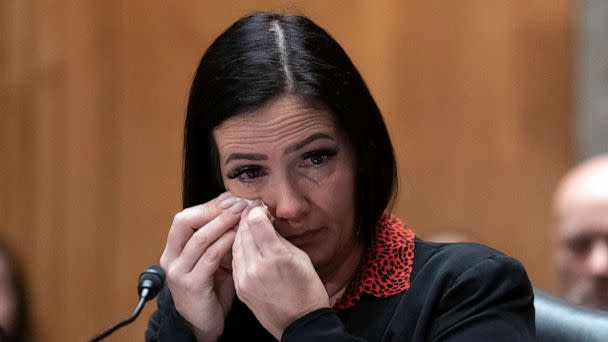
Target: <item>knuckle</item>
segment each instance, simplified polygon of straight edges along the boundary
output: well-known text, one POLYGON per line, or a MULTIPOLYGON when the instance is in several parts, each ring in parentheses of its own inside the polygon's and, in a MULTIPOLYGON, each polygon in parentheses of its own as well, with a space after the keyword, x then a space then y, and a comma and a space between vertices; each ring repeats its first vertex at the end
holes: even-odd
POLYGON ((185 211, 181 211, 176 214, 175 215, 173 219, 173 225, 184 225, 186 220, 186 215, 185 211))
POLYGON ((176 281, 179 277, 180 276, 179 271, 175 266, 172 265, 168 267, 166 274, 167 278, 173 281, 176 281))
POLYGON ((203 255, 204 259, 209 263, 214 263, 218 261, 221 257, 220 253, 215 249, 213 248, 209 248, 203 255))
POLYGON ((194 234, 191 239, 192 239, 194 244, 201 246, 205 246, 209 241, 209 237, 203 232, 199 234, 194 234))
POLYGON ((235 279, 235 288, 238 288, 239 291, 244 293, 249 292, 252 282, 253 284, 252 277, 249 270, 245 270, 244 272, 240 273, 239 277, 235 279))
POLYGON ((198 283, 191 280, 193 279, 189 278, 185 278, 181 284, 183 288, 186 292, 196 292, 198 289, 198 283))
POLYGON ((247 268, 246 272, 246 276, 245 280, 251 281, 254 280, 260 276, 261 271, 261 267, 260 267, 257 265, 253 266, 251 266, 247 268))
POLYGON ((160 258, 159 262, 162 269, 166 271, 169 267, 169 257, 164 253, 163 253, 160 258))

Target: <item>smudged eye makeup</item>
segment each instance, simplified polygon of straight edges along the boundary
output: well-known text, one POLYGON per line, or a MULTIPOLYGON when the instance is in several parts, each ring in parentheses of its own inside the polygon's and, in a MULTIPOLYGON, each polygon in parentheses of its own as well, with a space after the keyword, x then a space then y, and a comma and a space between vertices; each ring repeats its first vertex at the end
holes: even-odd
POLYGON ((263 168, 258 165, 245 165, 247 166, 238 167, 229 171, 226 176, 229 180, 230 179, 251 180, 259 177, 263 175, 263 168))
POLYGON ((306 164, 301 166, 308 167, 316 167, 321 166, 337 155, 338 151, 336 148, 328 148, 326 149, 321 149, 309 152, 306 153, 302 156, 306 164))
MULTIPOLYGON (((296 165, 301 168, 309 169, 316 168, 321 168, 331 161, 338 153, 338 148, 335 148, 322 148, 303 153, 300 158, 301 158, 296 165)), ((242 182, 252 182, 259 178, 269 174, 266 166, 258 164, 249 164, 245 165, 237 166, 231 169, 226 174, 227 179, 236 179, 242 182)))

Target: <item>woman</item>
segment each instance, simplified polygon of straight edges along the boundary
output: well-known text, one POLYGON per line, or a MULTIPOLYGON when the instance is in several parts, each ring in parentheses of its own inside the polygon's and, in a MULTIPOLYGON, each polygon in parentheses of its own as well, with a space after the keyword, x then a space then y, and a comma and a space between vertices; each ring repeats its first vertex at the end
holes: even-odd
POLYGON ((150 341, 235 341, 239 340, 330 341, 525 340, 534 339, 533 292, 523 267, 516 261, 491 249, 471 244, 430 244, 420 240, 387 210, 395 189, 396 171, 393 150, 383 119, 361 76, 340 46, 322 29, 305 17, 256 12, 236 22, 215 40, 203 56, 191 87, 185 129, 184 210, 175 216, 161 260, 168 284, 158 299, 159 308, 151 317, 146 337, 150 341))

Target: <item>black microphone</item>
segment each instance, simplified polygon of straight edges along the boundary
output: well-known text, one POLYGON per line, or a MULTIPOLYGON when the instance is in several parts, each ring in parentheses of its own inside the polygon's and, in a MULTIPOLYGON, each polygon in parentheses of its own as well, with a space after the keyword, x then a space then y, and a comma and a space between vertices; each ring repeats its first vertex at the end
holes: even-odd
POLYGON ((146 301, 154 298, 160 291, 164 285, 165 273, 161 267, 157 265, 151 265, 144 270, 140 275, 138 281, 138 290, 139 300, 133 312, 130 317, 105 330, 88 341, 93 342, 99 341, 111 334, 118 329, 134 321, 141 312, 146 301))

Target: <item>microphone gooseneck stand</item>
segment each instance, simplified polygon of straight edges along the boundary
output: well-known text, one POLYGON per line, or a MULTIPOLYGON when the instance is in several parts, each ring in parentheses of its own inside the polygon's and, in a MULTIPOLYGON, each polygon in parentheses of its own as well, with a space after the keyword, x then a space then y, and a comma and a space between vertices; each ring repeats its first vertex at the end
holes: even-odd
POLYGON ((97 342, 108 336, 120 328, 131 323, 138 317, 147 301, 155 297, 159 293, 163 286, 165 277, 165 274, 161 267, 155 265, 151 265, 142 272, 139 277, 138 286, 139 300, 132 314, 126 319, 108 328, 96 336, 89 340, 89 342, 97 342))
POLYGON ((136 307, 130 317, 118 323, 111 327, 107 328, 107 329, 90 340, 90 342, 96 342, 101 340, 111 334, 118 329, 134 321, 138 316, 142 310, 146 301, 145 297, 140 297, 136 307))

